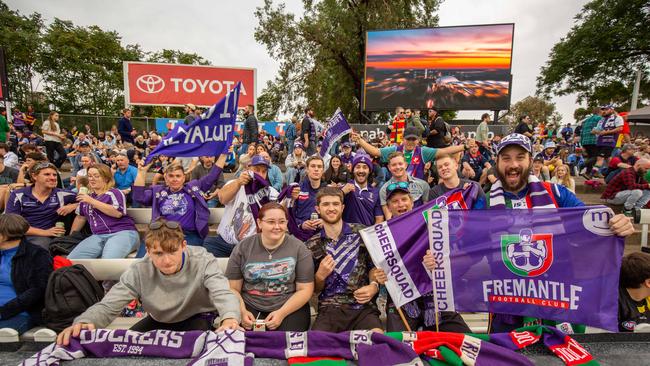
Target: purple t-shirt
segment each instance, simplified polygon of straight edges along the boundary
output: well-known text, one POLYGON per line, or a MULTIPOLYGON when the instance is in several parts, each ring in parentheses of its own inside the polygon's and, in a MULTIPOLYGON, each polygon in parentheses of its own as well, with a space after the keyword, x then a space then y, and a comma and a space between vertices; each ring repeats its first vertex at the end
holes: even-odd
POLYGON ((351 183, 355 185, 355 190, 346 195, 344 200, 345 208, 343 214, 343 221, 350 223, 356 223, 368 226, 375 224, 375 216, 383 216, 379 195, 379 189, 368 185, 366 189, 361 190, 354 182, 351 183))
POLYGON ((184 192, 183 190, 173 193, 168 190, 161 191, 161 197, 158 201, 160 215, 168 220, 179 222, 184 232, 189 231, 197 231, 196 227, 194 211, 195 210, 194 203, 191 196, 184 192))
POLYGON ((57 221, 61 221, 61 217, 56 213, 59 208, 71 203, 75 203, 76 195, 72 192, 54 188, 48 198, 42 202, 35 198, 32 192, 32 187, 26 187, 21 189, 12 191, 6 204, 5 212, 19 215, 24 217, 32 227, 46 230, 54 227, 57 221))
POLYGON ((80 203, 77 210, 79 215, 86 217, 93 234, 110 234, 127 230, 136 230, 134 221, 131 217, 127 215, 126 206, 126 200, 124 194, 115 187, 98 196, 95 192, 90 194, 91 197, 103 203, 109 204, 123 214, 122 218, 117 218, 107 215, 99 210, 84 202, 80 203))

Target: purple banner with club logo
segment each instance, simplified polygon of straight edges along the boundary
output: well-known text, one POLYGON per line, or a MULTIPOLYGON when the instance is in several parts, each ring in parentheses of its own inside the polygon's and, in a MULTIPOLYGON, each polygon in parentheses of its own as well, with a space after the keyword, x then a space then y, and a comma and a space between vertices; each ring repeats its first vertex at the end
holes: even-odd
POLYGON ((341 110, 337 108, 337 110, 327 124, 319 154, 321 157, 325 157, 332 146, 338 140, 345 135, 351 132, 352 130, 341 110))
POLYGON ((162 155, 176 157, 216 156, 227 151, 232 144, 241 82, 236 85, 234 89, 215 105, 204 112, 201 117, 195 120, 188 126, 177 122, 174 127, 147 157, 144 164, 148 164, 155 156, 162 155))
POLYGON ((428 224, 426 239, 420 234, 422 224, 414 224, 415 217, 422 221, 422 212, 414 211, 393 221, 364 230, 364 239, 376 265, 384 269, 389 277, 388 291, 398 306, 432 291, 440 311, 490 312, 517 315, 575 323, 616 331, 619 275, 625 240, 609 231, 608 221, 614 215, 610 208, 599 206, 574 208, 522 210, 428 210, 428 224), (436 260, 436 269, 430 274, 422 264, 422 254, 430 247, 436 260), (368 246, 366 238, 377 244, 368 246))

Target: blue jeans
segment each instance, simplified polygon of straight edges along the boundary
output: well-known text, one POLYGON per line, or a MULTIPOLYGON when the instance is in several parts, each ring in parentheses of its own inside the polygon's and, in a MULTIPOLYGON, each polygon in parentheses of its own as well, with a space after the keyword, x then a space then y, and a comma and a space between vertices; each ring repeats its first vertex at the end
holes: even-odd
POLYGON ((288 153, 289 155, 293 153, 294 147, 295 139, 288 139, 287 142, 287 147, 288 153))
POLYGON ((138 247, 139 241, 139 233, 135 230, 126 230, 110 234, 94 234, 79 243, 68 256, 69 259, 82 259, 103 258, 108 259, 125 258, 130 253, 138 247))
POLYGON ((20 313, 8 319, 0 320, 0 328, 11 328, 15 330, 20 334, 24 333, 33 327, 33 323, 31 318, 28 314, 24 313, 20 313))
POLYGON ((206 201, 208 208, 215 208, 217 207, 219 203, 218 198, 214 198, 206 201))
MULTIPOLYGON (((188 245, 203 246, 204 240, 196 231, 184 231, 184 238, 188 245)), ((138 251, 135 258, 143 258, 146 254, 146 246, 144 240, 142 240, 139 245, 138 251)))
POLYGON ((207 251, 214 255, 215 257, 220 258, 229 257, 232 251, 235 246, 227 242, 219 235, 213 237, 207 237, 204 241, 203 245, 207 251))

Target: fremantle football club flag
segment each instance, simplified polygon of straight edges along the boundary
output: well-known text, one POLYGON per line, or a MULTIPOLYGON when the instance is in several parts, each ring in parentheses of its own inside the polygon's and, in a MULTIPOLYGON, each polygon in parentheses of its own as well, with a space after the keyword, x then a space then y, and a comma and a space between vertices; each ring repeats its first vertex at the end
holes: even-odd
POLYGON ((241 82, 239 82, 226 96, 196 119, 188 126, 178 122, 174 127, 145 159, 145 164, 149 163, 156 155, 163 155, 173 157, 183 157, 216 156, 227 151, 232 144, 234 129, 237 113, 238 100, 240 94, 241 82))
POLYGON ((433 294, 439 311, 490 312, 525 316, 581 324, 616 331, 619 275, 625 240, 610 231, 608 223, 613 214, 611 209, 601 206, 553 209, 517 210, 439 210, 427 205, 395 219, 363 230, 362 236, 375 264, 388 274, 387 288, 396 305, 401 306, 425 294, 433 294), (422 256, 430 248, 436 261, 434 272, 427 271, 422 264, 422 256), (427 220, 422 220, 423 210, 427 211, 427 220))
POLYGON ((325 158, 333 144, 345 135, 351 132, 352 130, 341 110, 338 108, 332 117, 328 122, 326 128, 319 153, 321 157, 325 158))

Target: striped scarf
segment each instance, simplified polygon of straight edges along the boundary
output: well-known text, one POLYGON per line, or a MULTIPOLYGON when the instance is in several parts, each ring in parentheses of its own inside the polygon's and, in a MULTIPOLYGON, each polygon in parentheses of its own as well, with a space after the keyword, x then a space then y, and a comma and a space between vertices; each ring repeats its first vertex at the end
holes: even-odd
MULTIPOLYGON (((533 175, 529 175, 528 180, 528 187, 527 200, 530 204, 530 208, 557 208, 552 198, 542 182, 540 182, 538 178, 533 175)), ((490 209, 505 209, 506 207, 504 191, 500 180, 496 180, 498 181, 492 185, 489 197, 489 203, 490 209)))

